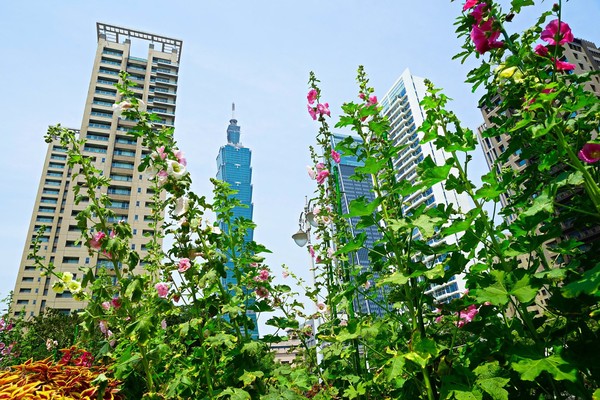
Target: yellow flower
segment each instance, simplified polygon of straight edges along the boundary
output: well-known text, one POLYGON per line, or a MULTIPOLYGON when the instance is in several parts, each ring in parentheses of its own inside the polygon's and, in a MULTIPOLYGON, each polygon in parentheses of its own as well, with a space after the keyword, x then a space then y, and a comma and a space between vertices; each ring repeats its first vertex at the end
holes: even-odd
POLYGON ((74 292, 81 290, 81 283, 75 280, 71 280, 68 284, 67 286, 69 290, 69 291, 74 292))
POLYGON ((71 272, 63 272, 62 275, 62 281, 67 284, 72 281, 73 275, 71 272))

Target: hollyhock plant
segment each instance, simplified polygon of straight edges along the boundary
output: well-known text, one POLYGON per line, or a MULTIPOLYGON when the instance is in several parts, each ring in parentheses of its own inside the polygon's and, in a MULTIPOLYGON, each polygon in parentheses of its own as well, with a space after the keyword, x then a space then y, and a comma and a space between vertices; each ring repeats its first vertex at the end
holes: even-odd
POLYGON ((92 237, 89 242, 90 247, 94 249, 98 250, 101 248, 101 244, 102 240, 107 236, 104 232, 96 232, 92 237))
POLYGON ((479 313, 479 309, 474 305, 470 305, 466 310, 461 310, 458 315, 459 319, 457 322, 457 327, 461 328, 471 321, 473 321, 474 317, 479 313))
POLYGON ((187 162, 185 157, 184 156, 184 152, 180 150, 176 149, 173 149, 173 153, 174 155, 177 159, 180 164, 184 166, 187 166, 187 162))
POLYGON ((321 170, 317 175, 316 180, 318 184, 323 184, 327 178, 330 174, 328 170, 321 170))
POLYGON ((331 116, 328 103, 322 103, 324 104, 319 103, 318 105, 317 103, 317 112, 322 116, 324 115, 331 116))
POLYGON ((178 217, 183 215, 188 211, 189 207, 189 198, 185 196, 182 196, 176 200, 175 206, 173 211, 173 215, 178 217))
POLYGON ((563 61, 557 59, 553 59, 555 64, 555 67, 557 71, 571 71, 575 69, 575 65, 571 63, 564 61, 563 61))
POLYGON ((493 25, 495 21, 491 16, 489 19, 481 24, 474 24, 471 31, 471 37, 478 53, 483 54, 491 49, 504 47, 504 42, 496 40, 500 37, 500 31, 494 29, 493 25))
POLYGON ((168 294, 169 288, 169 284, 165 282, 160 282, 155 285, 155 288, 157 291, 159 298, 166 298, 168 294))
POLYGON ((167 174, 177 179, 179 179, 186 175, 187 173, 186 167, 182 164, 177 161, 173 160, 168 160, 167 164, 167 174))
POLYGON ((267 289, 263 287, 260 287, 256 289, 256 295, 261 298, 264 298, 268 297, 269 293, 267 289))
POLYGON ((464 5, 463 7, 463 11, 465 11, 472 8, 477 5, 477 4, 479 0, 467 0, 464 5))
POLYGON ((264 269, 260 271, 258 276, 256 277, 258 281, 260 281, 264 282, 264 281, 268 280, 269 276, 269 271, 265 269, 264 269))
POLYGON ((538 44, 535 48, 535 50, 534 50, 537 55, 544 57, 548 56, 549 52, 548 48, 545 46, 541 44, 538 44))
POLYGON ((331 152, 331 156, 332 158, 336 163, 340 163, 341 159, 341 158, 340 154, 336 151, 332 149, 331 152))
POLYGON ((314 89, 310 89, 308 93, 307 98, 309 105, 313 105, 316 100, 318 96, 318 92, 314 89))
POLYGON ((368 105, 376 105, 378 103, 378 99, 376 95, 372 95, 374 96, 370 96, 368 101, 368 105))
POLYGON ((312 118, 314 120, 318 119, 317 118, 317 113, 315 108, 310 105, 307 105, 308 110, 309 114, 312 118))
POLYGON ((568 24, 557 19, 555 19, 549 23, 541 33, 541 39, 546 42, 550 45, 562 45, 566 43, 572 42, 574 40, 574 36, 568 24))
POLYGON ((317 171, 314 167, 310 166, 307 166, 307 172, 310 178, 314 180, 314 178, 315 180, 317 175, 317 171))
POLYGON ((326 169, 326 165, 322 162, 320 162, 315 165, 315 167, 317 172, 321 172, 322 170, 326 169))
POLYGON ((587 163, 595 163, 600 161, 600 144, 594 143, 586 143, 578 153, 578 158, 587 163))
POLYGON ((191 267, 191 263, 189 259, 190 258, 181 258, 178 264, 178 270, 181 274, 182 273, 186 271, 191 267))
POLYGON ((119 309, 121 306, 121 299, 118 297, 114 297, 111 301, 112 306, 116 309, 119 309))

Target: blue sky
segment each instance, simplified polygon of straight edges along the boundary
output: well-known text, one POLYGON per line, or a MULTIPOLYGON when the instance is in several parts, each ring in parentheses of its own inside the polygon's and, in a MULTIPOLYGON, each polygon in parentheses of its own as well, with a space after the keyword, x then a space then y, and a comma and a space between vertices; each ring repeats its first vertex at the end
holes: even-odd
MULTIPOLYGON (((307 178, 305 167, 309 162, 308 146, 314 143, 317 127, 305 110, 308 73, 313 70, 322 83, 323 100, 329 102, 333 116, 339 115, 341 103, 356 99, 355 73, 358 65, 364 65, 378 96, 382 96, 407 66, 415 75, 429 78, 455 100, 451 106, 467 126, 474 129, 482 122, 475 95, 463 81, 466 73, 474 64, 463 65, 450 59, 459 49, 460 41, 455 37, 453 23, 462 6, 459 2, 386 0, 380 1, 337 0, 325 1, 225 0, 215 1, 56 1, 4 1, 0 3, 0 52, 3 56, 0 71, 4 95, 0 97, 3 119, 0 129, 3 142, 0 207, 0 252, 3 262, 0 272, 0 294, 3 298, 13 289, 40 177, 46 149, 43 137, 48 125, 59 123, 69 127, 80 128, 96 46, 96 21, 183 39, 176 119, 176 137, 186 154, 197 194, 210 194, 209 178, 215 176, 217 149, 226 142, 226 128, 231 117, 231 102, 236 102, 236 115, 242 130, 242 142, 253 150, 253 176, 256 231, 255 239, 274 251, 267 259, 276 274, 283 263, 308 278, 309 256, 289 238, 297 229, 298 216, 304 205, 304 197, 313 193, 315 183, 307 178)), ((572 0, 565 3, 563 19, 570 24, 575 35, 600 44, 597 24, 600 8, 599 0, 572 0)), ((539 8, 526 10, 509 28, 530 26, 538 10, 550 8, 553 2, 545 1, 539 8)), ((478 150, 475 169, 478 175, 483 174, 487 168, 478 150)))

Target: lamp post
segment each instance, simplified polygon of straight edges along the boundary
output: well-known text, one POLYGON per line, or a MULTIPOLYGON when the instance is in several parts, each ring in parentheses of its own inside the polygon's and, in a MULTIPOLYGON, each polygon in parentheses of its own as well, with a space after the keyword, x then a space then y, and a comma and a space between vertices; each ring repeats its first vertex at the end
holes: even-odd
MULTIPOLYGON (((299 216, 299 231, 292 235, 292 238, 299 247, 303 247, 307 245, 311 246, 311 228, 316 228, 318 224, 312 211, 311 206, 312 199, 310 200, 306 199, 304 209, 299 216)), ((317 363, 318 367, 322 361, 322 357, 317 338, 318 330, 321 324, 321 318, 317 303, 315 303, 315 314, 318 318, 314 319, 314 332, 317 363)), ((312 277, 312 283, 314 288, 316 285, 316 279, 315 262, 313 257, 309 254, 312 277)))

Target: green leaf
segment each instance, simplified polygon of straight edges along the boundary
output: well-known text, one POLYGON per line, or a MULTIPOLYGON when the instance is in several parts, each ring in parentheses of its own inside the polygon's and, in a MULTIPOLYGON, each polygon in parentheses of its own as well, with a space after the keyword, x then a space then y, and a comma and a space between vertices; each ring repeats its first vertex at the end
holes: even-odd
POLYGON ((476 390, 471 391, 467 391, 455 390, 451 392, 454 394, 456 400, 482 400, 482 393, 476 390))
POLYGON ((498 376, 502 371, 497 360, 492 362, 481 365, 475 368, 474 372, 478 377, 475 383, 478 386, 485 392, 489 394, 494 400, 508 400, 508 392, 503 388, 510 380, 509 378, 505 378, 498 376))
POLYGON ((422 214, 412 221, 413 225, 418 228, 423 237, 427 239, 431 237, 435 232, 435 228, 441 225, 441 223, 446 222, 442 218, 429 216, 425 214, 422 214))
POLYGON ((221 398, 225 396, 229 395, 231 400, 250 400, 251 398, 250 394, 246 391, 241 389, 235 388, 227 388, 227 389, 221 392, 217 397, 217 398, 221 398))
POLYGON ((600 264, 597 264, 594 268, 583 273, 582 277, 578 280, 565 285, 562 289, 564 296, 568 298, 572 298, 577 296, 583 293, 596 296, 600 296, 599 290, 600 288, 600 264))
POLYGON ((351 201, 349 207, 350 212, 343 216, 347 218, 354 217, 358 217, 373 214, 379 205, 381 199, 377 197, 374 201, 370 201, 363 196, 358 198, 351 201))
POLYGON ((353 238, 350 242, 339 248, 336 252, 336 254, 346 254, 358 250, 362 248, 367 237, 366 232, 361 232, 353 238))
POLYGON ((554 203, 553 198, 550 197, 548 191, 543 191, 540 195, 535 198, 531 206, 520 214, 523 216, 532 216, 542 211, 546 211, 551 214, 554 210, 554 203))
POLYGON ((395 272, 388 276, 384 278, 377 281, 376 285, 379 287, 384 286, 389 284, 398 285, 403 285, 407 283, 409 279, 409 276, 405 275, 401 272, 399 271, 395 271, 395 272))
POLYGON ((244 374, 238 379, 244 383, 244 387, 248 386, 254 382, 257 378, 261 378, 264 376, 264 372, 260 371, 245 371, 244 369, 244 374))
POLYGON ((490 272, 490 278, 493 282, 485 287, 476 289, 475 292, 475 296, 478 302, 482 303, 489 302, 494 305, 503 305, 507 304, 509 300, 509 296, 505 281, 505 272, 496 270, 490 272))
POLYGON ((555 354, 548 357, 540 359, 524 359, 518 362, 511 363, 512 368, 521 375, 521 379, 528 381, 533 381, 544 371, 548 372, 557 380, 567 380, 573 382, 577 382, 577 368, 571 365, 557 354, 555 354))
POLYGON ((531 286, 530 283, 530 278, 528 274, 524 274, 524 276, 511 286, 510 294, 516 297, 520 302, 524 303, 528 303, 534 299, 537 294, 539 289, 531 286))
POLYGON ((138 277, 128 284, 127 288, 125 292, 125 297, 129 299, 133 302, 138 302, 141 298, 143 291, 143 286, 141 281, 138 277))
POLYGON ((380 159, 371 156, 364 160, 364 166, 356 167, 355 171, 359 173, 370 174, 377 174, 386 164, 388 160, 384 158, 380 159))

